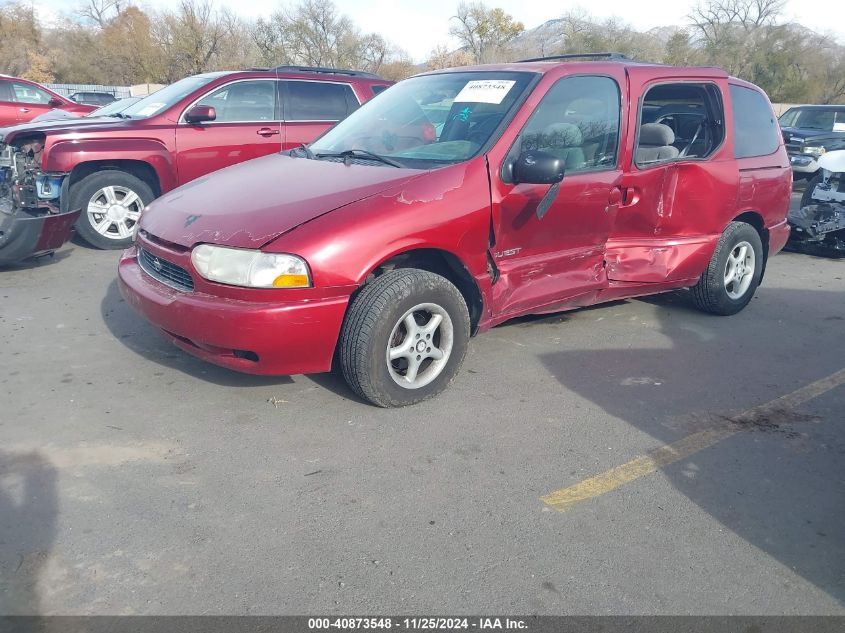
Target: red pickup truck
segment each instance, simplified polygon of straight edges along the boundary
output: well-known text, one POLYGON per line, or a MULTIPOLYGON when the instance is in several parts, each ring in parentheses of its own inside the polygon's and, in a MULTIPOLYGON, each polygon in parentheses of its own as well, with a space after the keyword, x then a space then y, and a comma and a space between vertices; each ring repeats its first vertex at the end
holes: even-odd
POLYGON ((142 209, 159 195, 218 169, 310 142, 392 83, 369 73, 324 68, 284 66, 271 69, 207 73, 189 77, 164 88, 111 117, 26 124, 0 130, 0 203, 0 207, 21 210, 31 216, 30 210, 49 207, 51 216, 82 210, 75 225, 80 237, 93 246, 105 249, 126 248, 132 241, 142 209))

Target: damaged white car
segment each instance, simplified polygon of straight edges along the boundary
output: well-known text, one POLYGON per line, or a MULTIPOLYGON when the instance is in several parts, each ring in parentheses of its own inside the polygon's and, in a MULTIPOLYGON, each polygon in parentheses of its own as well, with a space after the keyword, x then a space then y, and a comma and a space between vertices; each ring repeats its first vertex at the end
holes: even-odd
POLYGON ((821 178, 810 182, 802 197, 800 208, 789 213, 788 220, 792 230, 787 246, 789 250, 824 256, 845 257, 845 149, 824 154, 818 161, 821 171, 821 178))

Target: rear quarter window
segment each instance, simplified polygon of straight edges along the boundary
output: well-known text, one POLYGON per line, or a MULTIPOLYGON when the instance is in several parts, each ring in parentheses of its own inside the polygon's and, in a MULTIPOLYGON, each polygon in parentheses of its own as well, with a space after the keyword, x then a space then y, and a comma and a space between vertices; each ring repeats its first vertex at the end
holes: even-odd
POLYGON ((304 120, 337 121, 344 118, 358 107, 358 102, 350 85, 338 83, 299 81, 286 81, 285 91, 286 91, 284 112, 286 120, 304 120))
POLYGON ((761 92, 741 86, 731 85, 730 90, 733 117, 734 137, 734 158, 742 158, 769 155, 776 151, 780 143, 779 126, 768 100, 761 92))

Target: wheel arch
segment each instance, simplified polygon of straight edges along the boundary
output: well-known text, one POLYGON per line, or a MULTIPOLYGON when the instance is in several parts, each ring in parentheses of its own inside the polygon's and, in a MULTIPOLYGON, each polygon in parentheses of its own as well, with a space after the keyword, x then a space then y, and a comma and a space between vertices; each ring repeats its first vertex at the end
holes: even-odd
POLYGON ((416 247, 387 256, 369 270, 365 276, 361 288, 367 283, 388 271, 404 268, 417 268, 443 276, 456 286, 466 302, 470 318, 471 335, 475 334, 482 316, 484 308, 484 302, 483 295, 476 281, 462 260, 452 252, 437 247, 416 247))
POLYGON ((769 250, 769 236, 768 231, 765 226, 765 221, 763 215, 759 212, 755 210, 746 210, 735 217, 731 222, 742 222, 751 225, 757 232, 761 240, 763 251, 763 261, 760 282, 762 283, 765 273, 767 265, 769 250))
POLYGON ((73 186, 85 178, 100 171, 113 170, 125 172, 138 178, 150 186, 155 196, 159 197, 162 193, 162 184, 159 175, 151 164, 141 160, 129 159, 118 159, 114 160, 96 160, 84 162, 75 166, 68 177, 68 187, 73 186))

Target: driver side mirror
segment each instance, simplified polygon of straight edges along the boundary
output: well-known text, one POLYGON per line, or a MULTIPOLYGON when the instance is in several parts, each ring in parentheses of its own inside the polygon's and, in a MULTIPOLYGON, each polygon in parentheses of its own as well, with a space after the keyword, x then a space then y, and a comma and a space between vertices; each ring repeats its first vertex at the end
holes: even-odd
POLYGON ((522 152, 513 164, 513 177, 515 183, 544 184, 557 184, 563 179, 565 172, 565 163, 561 158, 549 153, 537 150, 522 152))
POLYGON ((187 123, 193 124, 197 124, 205 122, 214 121, 216 118, 216 111, 213 106, 196 105, 188 110, 185 114, 185 119, 187 123))
POLYGON ((57 98, 53 97, 48 101, 48 105, 55 108, 55 107, 59 107, 65 105, 63 101, 57 98))

